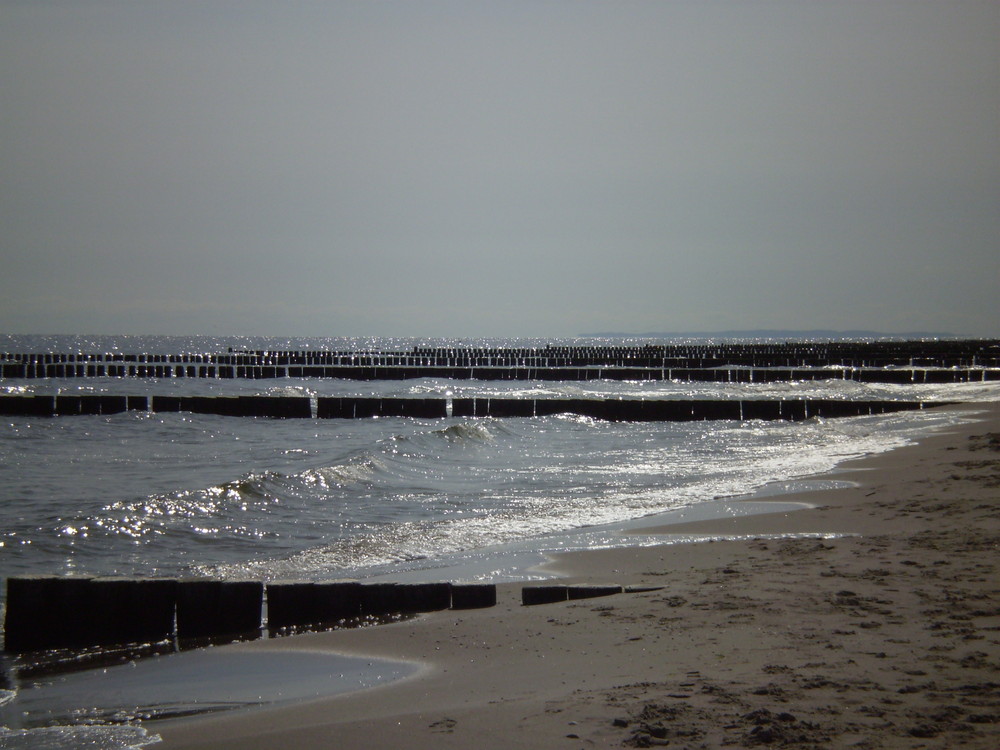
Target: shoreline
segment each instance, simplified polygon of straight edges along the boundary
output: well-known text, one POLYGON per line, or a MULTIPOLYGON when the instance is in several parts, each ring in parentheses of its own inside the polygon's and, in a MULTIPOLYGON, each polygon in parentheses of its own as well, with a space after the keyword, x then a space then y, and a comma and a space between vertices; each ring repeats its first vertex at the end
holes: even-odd
MULTIPOLYGON (((515 584, 554 577, 542 571, 548 558, 570 552, 582 552, 609 547, 647 546, 668 543, 687 543, 696 539, 665 539, 666 530, 689 522, 675 519, 691 516, 707 522, 780 512, 765 509, 786 506, 782 512, 815 507, 811 499, 816 493, 851 485, 850 480, 840 478, 843 466, 904 447, 899 446, 839 460, 830 470, 773 480, 749 491, 723 495, 642 516, 601 524, 563 529, 528 538, 465 551, 445 553, 428 561, 419 559, 367 566, 341 571, 344 577, 372 581, 388 581, 404 583, 432 583, 444 580, 515 584)), ((931 408, 937 410, 978 412, 992 402, 945 403, 931 408)), ((925 432, 917 440, 945 432, 951 427, 924 427, 925 432)))
POLYGON ((419 674, 372 690, 248 712, 145 724, 169 748, 370 747, 372 740, 410 748, 647 746, 668 743, 675 747, 753 746, 765 743, 831 747, 993 747, 1000 743, 1000 693, 994 677, 1000 665, 1000 600, 996 572, 1000 467, 995 445, 969 436, 1000 432, 1000 403, 978 403, 954 407, 974 412, 975 421, 939 431, 911 445, 845 462, 822 478, 854 481, 854 486, 777 496, 783 502, 799 499, 812 509, 644 528, 642 534, 742 537, 730 540, 562 553, 541 567, 568 582, 615 583, 664 589, 533 607, 520 607, 520 584, 499 584, 496 608, 474 611, 447 611, 376 628, 318 633, 228 647, 247 651, 324 651, 421 663, 419 674))

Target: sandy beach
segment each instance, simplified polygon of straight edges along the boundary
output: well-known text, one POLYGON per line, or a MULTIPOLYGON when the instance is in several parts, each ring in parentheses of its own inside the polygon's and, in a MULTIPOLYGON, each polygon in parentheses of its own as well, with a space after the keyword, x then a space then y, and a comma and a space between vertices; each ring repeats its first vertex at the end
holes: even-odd
POLYGON ((633 587, 632 593, 531 607, 520 606, 521 584, 501 585, 498 606, 492 609, 442 612, 385 626, 297 636, 225 647, 234 649, 320 651, 404 660, 420 665, 416 675, 379 688, 282 707, 147 724, 165 750, 207 748, 539 748, 650 747, 996 748, 1000 744, 1000 583, 997 573, 1000 484, 1000 404, 966 406, 979 420, 895 451, 842 464, 834 476, 855 486, 775 498, 813 503, 815 509, 642 529, 665 535, 703 535, 716 541, 568 553, 546 565, 568 582, 615 583, 633 587))

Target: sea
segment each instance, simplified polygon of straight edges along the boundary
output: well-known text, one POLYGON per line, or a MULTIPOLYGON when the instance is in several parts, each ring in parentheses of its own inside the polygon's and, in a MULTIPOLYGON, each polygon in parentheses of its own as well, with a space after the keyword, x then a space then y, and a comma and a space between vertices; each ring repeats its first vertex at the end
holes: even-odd
MULTIPOLYGON (((892 449, 971 417, 951 410, 927 409, 882 415, 798 421, 608 422, 568 414, 530 418, 262 419, 176 413, 130 412, 104 416, 0 417, 0 578, 25 575, 198 576, 237 580, 513 581, 544 577, 535 567, 553 552, 665 541, 663 537, 620 534, 645 523, 693 520, 759 511, 791 490, 836 486, 836 467, 845 460, 892 449)), ((856 399, 985 402, 1000 399, 997 382, 898 385, 854 382, 833 369, 829 379, 778 383, 464 381, 429 378, 387 381, 293 378, 262 380, 167 378, 0 379, 0 394, 359 396, 466 398, 856 399)), ((0 352, 195 354, 247 350, 407 351, 415 346, 504 347, 678 343, 659 339, 431 339, 0 335, 0 352)), ((156 739, 133 714, 68 704, 54 713, 44 708, 49 698, 29 691, 9 675, 0 687, 0 747, 139 747, 156 739)), ((79 700, 89 689, 69 690, 79 700)), ((678 534, 668 542, 693 541, 678 534)))

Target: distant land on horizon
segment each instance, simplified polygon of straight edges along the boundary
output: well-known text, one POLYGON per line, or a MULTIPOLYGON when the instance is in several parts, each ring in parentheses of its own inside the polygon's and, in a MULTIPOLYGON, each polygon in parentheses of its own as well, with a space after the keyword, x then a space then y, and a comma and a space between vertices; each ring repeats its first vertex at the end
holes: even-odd
POLYGON ((699 338, 711 339, 716 338, 760 339, 856 339, 860 338, 869 339, 938 339, 961 338, 955 334, 946 332, 932 332, 922 331, 890 333, 866 330, 846 330, 842 331, 821 329, 807 330, 759 329, 755 330, 732 330, 708 332, 648 332, 642 333, 616 332, 581 333, 580 337, 607 338, 652 338, 656 339, 699 338))

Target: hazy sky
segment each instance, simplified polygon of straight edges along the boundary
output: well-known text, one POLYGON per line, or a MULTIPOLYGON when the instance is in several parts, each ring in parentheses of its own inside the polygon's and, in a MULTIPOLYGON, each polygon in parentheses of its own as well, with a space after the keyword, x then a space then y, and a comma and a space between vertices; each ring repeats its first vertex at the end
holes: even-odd
POLYGON ((702 331, 739 328, 931 330, 1000 337, 1000 1, 725 1, 533 1, 0 0, 0 332, 444 336, 568 336, 587 331, 702 331))

